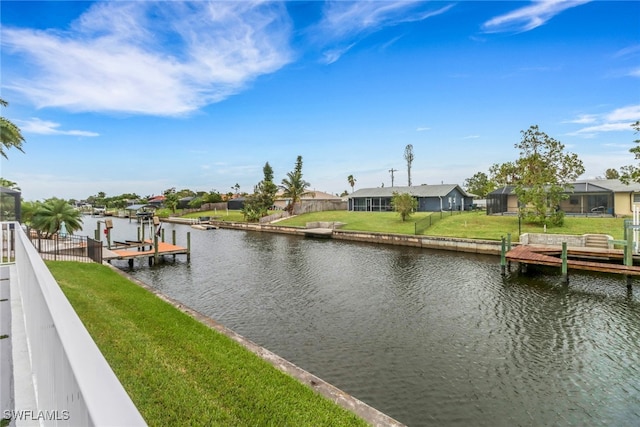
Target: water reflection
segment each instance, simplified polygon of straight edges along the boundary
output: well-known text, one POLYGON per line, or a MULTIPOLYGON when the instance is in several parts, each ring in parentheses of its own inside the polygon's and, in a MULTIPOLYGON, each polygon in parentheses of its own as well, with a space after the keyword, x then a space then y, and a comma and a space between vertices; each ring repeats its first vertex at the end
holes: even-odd
MULTIPOLYGON (((640 300, 627 290, 624 280, 609 276, 572 274, 570 286, 560 285, 554 274, 520 276, 515 271, 503 279, 497 258, 417 249, 299 238, 294 236, 228 230, 192 231, 192 264, 179 260, 150 268, 142 262, 130 274, 220 322, 405 423, 412 425, 636 425, 640 419, 640 300)), ((172 226, 183 243, 188 226, 172 226)))

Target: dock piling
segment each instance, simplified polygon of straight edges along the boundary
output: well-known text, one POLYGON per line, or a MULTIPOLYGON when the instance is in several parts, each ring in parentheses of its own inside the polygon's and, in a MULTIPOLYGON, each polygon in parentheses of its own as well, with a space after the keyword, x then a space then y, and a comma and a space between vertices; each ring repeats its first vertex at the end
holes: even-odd
POLYGON ((190 260, 190 232, 187 232, 187 261, 189 264, 190 260))
POLYGON ((569 283, 568 274, 568 261, 567 246, 567 242, 562 242, 562 252, 561 256, 562 264, 561 268, 562 276, 562 281, 565 285, 569 283))
POLYGON ((506 274, 506 243, 505 238, 503 235, 501 238, 501 257, 500 261, 501 269, 501 274, 504 275, 506 274))

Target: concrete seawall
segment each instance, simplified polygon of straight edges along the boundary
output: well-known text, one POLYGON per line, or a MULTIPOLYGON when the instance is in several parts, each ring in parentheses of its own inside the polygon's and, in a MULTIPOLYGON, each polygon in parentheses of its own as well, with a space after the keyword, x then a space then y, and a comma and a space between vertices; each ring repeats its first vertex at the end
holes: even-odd
MULTIPOLYGON (((501 247, 500 241, 446 237, 410 235, 356 231, 334 229, 331 238, 339 240, 405 246, 483 254, 500 255, 501 247)), ((219 221, 214 224, 220 228, 277 233, 305 236, 305 228, 291 227, 267 224, 232 222, 219 221)), ((162 221, 173 222, 169 220, 162 221)))
POLYGON ((405 425, 391 417, 294 364, 221 324, 210 317, 203 314, 166 295, 160 291, 133 277, 121 270, 107 263, 103 263, 107 267, 141 287, 145 289, 202 324, 225 335, 270 364, 306 385, 316 392, 345 409, 355 414, 373 426, 386 427, 405 427, 405 425))

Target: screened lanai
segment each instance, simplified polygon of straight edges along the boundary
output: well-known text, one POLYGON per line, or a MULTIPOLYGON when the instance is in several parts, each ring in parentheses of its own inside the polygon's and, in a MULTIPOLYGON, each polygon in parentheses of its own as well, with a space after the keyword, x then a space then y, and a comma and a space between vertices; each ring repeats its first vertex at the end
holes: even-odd
POLYGON ((21 192, 4 187, 0 187, 0 221, 21 221, 21 192))
POLYGON ((614 191, 588 182, 582 182, 573 184, 573 189, 568 198, 561 201, 560 206, 561 210, 568 214, 614 214, 614 191))

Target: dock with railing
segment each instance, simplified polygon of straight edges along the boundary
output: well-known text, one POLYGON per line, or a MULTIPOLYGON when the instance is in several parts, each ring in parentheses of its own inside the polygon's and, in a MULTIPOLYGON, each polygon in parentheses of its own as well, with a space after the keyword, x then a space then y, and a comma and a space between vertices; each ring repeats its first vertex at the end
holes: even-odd
MULTIPOLYGON (((601 239, 596 235, 584 235, 584 239, 590 246, 569 246, 567 241, 562 241, 560 245, 540 244, 520 244, 511 248, 510 236, 502 239, 501 258, 502 275, 506 273, 506 269, 510 267, 510 262, 518 262, 521 271, 526 269, 528 265, 535 265, 560 268, 563 282, 568 283, 568 270, 579 270, 621 275, 627 279, 627 286, 631 287, 633 277, 640 277, 640 258, 633 253, 633 239, 632 234, 628 232, 626 240, 601 239), (621 246, 623 249, 616 249, 615 246, 621 246)), ((571 236, 577 238, 580 236, 571 236)))
POLYGON ((158 241, 157 237, 153 240, 137 241, 115 242, 110 249, 104 250, 103 259, 108 262, 112 260, 128 260, 131 267, 135 259, 141 259, 148 258, 149 265, 157 263, 160 257, 167 256, 186 255, 189 262, 190 258, 190 235, 187 234, 188 247, 183 247, 162 241, 158 241))

